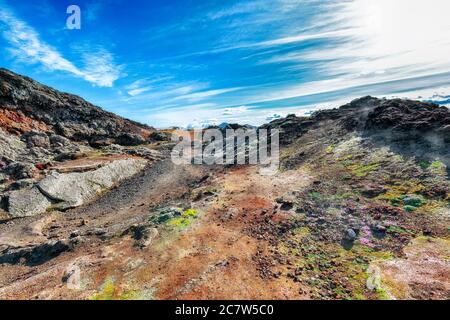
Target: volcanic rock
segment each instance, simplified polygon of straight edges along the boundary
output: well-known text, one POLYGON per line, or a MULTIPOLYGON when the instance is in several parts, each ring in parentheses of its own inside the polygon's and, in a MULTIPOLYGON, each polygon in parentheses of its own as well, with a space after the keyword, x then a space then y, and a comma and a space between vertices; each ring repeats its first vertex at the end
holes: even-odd
POLYGON ((12 192, 9 197, 9 207, 8 212, 9 216, 13 218, 17 218, 36 215, 44 212, 52 205, 48 198, 43 195, 35 186, 34 188, 15 191, 12 192))

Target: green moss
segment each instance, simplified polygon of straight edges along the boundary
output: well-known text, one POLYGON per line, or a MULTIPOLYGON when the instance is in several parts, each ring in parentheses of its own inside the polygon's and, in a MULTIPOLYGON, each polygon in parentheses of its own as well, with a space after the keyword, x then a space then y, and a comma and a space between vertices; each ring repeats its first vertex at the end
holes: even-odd
POLYGON ((427 188, 417 179, 407 180, 408 181, 397 182, 393 185, 386 185, 387 192, 375 198, 378 200, 382 200, 389 201, 392 205, 396 206, 407 205, 412 205, 418 207, 425 205, 427 202, 422 198, 416 195, 427 188))
POLYGON ((127 290, 123 291, 118 289, 113 278, 112 277, 108 277, 103 284, 99 292, 89 298, 91 300, 134 300, 139 299, 139 295, 138 291, 132 290, 127 290))
POLYGON ((346 167, 356 176, 360 178, 366 177, 369 173, 376 171, 380 168, 380 164, 376 163, 366 164, 354 163, 346 167))
POLYGON ((171 219, 168 223, 168 225, 179 228, 184 228, 188 227, 191 223, 191 220, 187 218, 183 217, 179 217, 181 218, 177 218, 171 219))
POLYGON ((162 224, 168 221, 172 218, 172 215, 168 214, 160 214, 162 215, 158 215, 150 217, 150 221, 155 223, 158 224, 162 224))
POLYGON ((352 198, 354 195, 354 193, 349 192, 333 194, 326 194, 315 191, 311 191, 308 196, 313 200, 318 202, 329 201, 333 201, 337 202, 348 199, 352 198))
POLYGON ((50 206, 50 207, 46 209, 46 213, 51 213, 55 211, 57 211, 57 207, 56 209, 55 206, 50 206))
POLYGON ((115 284, 113 279, 109 277, 106 280, 103 284, 99 292, 91 297, 90 300, 113 300, 116 289, 115 284))
POLYGON ((406 195, 406 194, 399 195, 395 192, 389 192, 378 198, 380 198, 385 200, 389 200, 390 204, 397 207, 402 206, 405 211, 409 212, 413 212, 417 210, 417 208, 419 208, 427 204, 427 202, 425 199, 415 196, 406 195))
POLYGON ((414 233, 410 231, 400 227, 396 226, 390 226, 387 228, 387 232, 389 233, 400 234, 412 234, 414 233))
POLYGON ((148 219, 152 222, 158 225, 165 224, 165 223, 179 225, 184 225, 187 223, 184 220, 197 217, 198 215, 198 211, 191 209, 182 212, 182 211, 176 208, 171 208, 162 211, 158 214, 153 215, 148 219))
POLYGON ((407 205, 403 207, 404 210, 411 213, 412 212, 416 211, 417 209, 417 207, 409 205, 407 205))
POLYGON ((437 161, 436 161, 432 163, 431 164, 428 169, 430 172, 436 175, 445 177, 447 173, 446 172, 446 165, 441 162, 437 161))
POLYGON ((442 162, 436 161, 432 163, 431 164, 429 167, 435 169, 440 169, 445 166, 441 163, 442 162))
POLYGON ((321 193, 317 192, 311 192, 310 194, 310 198, 315 201, 322 201, 326 200, 325 195, 324 197, 321 193))
POLYGON ((429 162, 431 161, 421 160, 418 165, 424 170, 429 169, 433 170, 434 169, 441 169, 446 166, 441 162, 439 161, 429 162))
POLYGON ((181 214, 181 217, 174 218, 168 221, 168 225, 179 229, 183 229, 189 227, 193 221, 193 220, 197 218, 199 214, 197 210, 192 209, 188 209, 181 214))
POLYGON ((407 206, 420 207, 426 204, 426 202, 425 200, 418 197, 404 196, 405 197, 401 197, 403 201, 403 203, 407 206))
POLYGON ((430 162, 428 161, 423 160, 419 162, 419 166, 423 169, 424 169, 424 170, 429 168, 430 166, 430 162))
POLYGON ((378 251, 372 248, 360 245, 356 245, 350 250, 346 250, 339 245, 331 244, 325 244, 312 241, 308 236, 311 231, 307 228, 296 228, 288 241, 281 241, 277 247, 277 252, 291 261, 293 266, 301 271, 300 275, 296 275, 301 281, 309 286, 311 291, 318 293, 323 288, 328 288, 325 290, 333 290, 333 299, 359 300, 388 298, 388 295, 381 291, 376 293, 367 289, 367 282, 368 276, 367 269, 370 263, 376 261, 389 259, 393 258, 393 253, 386 251, 378 251), (318 274, 326 274, 326 270, 332 270, 334 272, 325 277, 317 277, 318 274), (340 281, 343 277, 348 278, 344 282, 340 281))
POLYGON ((377 290, 376 288, 377 299, 380 300, 392 300, 389 294, 382 288, 378 288, 377 290))
POLYGON ((300 236, 302 237, 310 235, 310 229, 306 227, 298 227, 293 230, 293 232, 296 236, 300 236))
POLYGON ((123 291, 118 297, 117 300, 136 300, 140 299, 140 295, 138 291, 134 290, 123 291))
MULTIPOLYGON (((344 156, 340 158, 336 159, 341 162, 347 161, 350 161, 352 158, 353 160, 353 155, 347 155, 345 156, 344 156)), ((348 163, 351 164, 350 162, 348 163)))
POLYGON ((334 150, 336 146, 336 144, 334 144, 329 146, 328 146, 326 150, 326 153, 330 154, 333 153, 334 150))
POLYGON ((189 209, 185 211, 182 214, 183 217, 197 217, 198 215, 198 211, 193 209, 189 209))

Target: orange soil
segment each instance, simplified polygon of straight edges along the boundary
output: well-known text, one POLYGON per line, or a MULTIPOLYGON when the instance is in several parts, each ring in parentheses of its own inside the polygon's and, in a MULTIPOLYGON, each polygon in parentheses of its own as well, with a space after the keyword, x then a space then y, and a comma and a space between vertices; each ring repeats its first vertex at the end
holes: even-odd
POLYGON ((21 111, 17 112, 4 109, 0 109, 0 127, 11 133, 16 134, 22 134, 29 131, 34 130, 42 131, 46 132, 51 130, 49 128, 43 121, 38 121, 24 115, 21 111))

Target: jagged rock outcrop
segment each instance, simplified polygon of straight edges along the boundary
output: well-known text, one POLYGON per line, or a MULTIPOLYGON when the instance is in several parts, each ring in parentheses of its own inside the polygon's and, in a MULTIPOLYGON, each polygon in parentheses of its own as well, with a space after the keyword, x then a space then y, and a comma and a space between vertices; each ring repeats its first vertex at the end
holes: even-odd
POLYGON ((377 106, 368 114, 364 129, 364 135, 370 137, 381 145, 385 144, 390 146, 394 150, 400 153, 429 160, 436 158, 441 159, 450 169, 450 109, 429 103, 425 103, 414 101, 396 99, 394 100, 381 100, 377 106))
POLYGON ((16 190, 11 192, 9 199, 8 213, 11 218, 17 218, 37 215, 43 213, 47 210, 52 207, 59 209, 66 209, 80 206, 94 199, 103 192, 111 188, 122 181, 133 176, 143 169, 146 165, 148 161, 141 159, 124 159, 111 162, 96 170, 87 172, 79 173, 60 174, 55 172, 41 180, 37 185, 29 189, 16 190))
POLYGON ((115 161, 91 172, 62 174, 54 173, 48 176, 39 182, 38 186, 42 193, 51 199, 59 203, 58 207, 63 209, 79 206, 93 199, 102 192, 109 189, 118 183, 134 175, 144 168, 147 162, 141 159, 127 159, 115 161))

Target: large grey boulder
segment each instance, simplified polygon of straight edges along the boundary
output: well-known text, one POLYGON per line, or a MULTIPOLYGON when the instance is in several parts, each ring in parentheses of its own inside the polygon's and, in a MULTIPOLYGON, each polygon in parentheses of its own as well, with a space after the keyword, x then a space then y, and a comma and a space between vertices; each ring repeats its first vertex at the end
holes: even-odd
POLYGON ((27 147, 25 143, 20 140, 17 136, 6 133, 0 129, 0 156, 7 159, 11 161, 16 161, 23 155, 27 153, 27 147))
POLYGON ((37 215, 43 213, 53 205, 60 208, 65 209, 80 206, 94 199, 101 193, 111 188, 120 182, 131 177, 141 171, 148 162, 143 159, 125 159, 112 162, 97 170, 83 173, 60 174, 56 172, 40 181, 36 187, 11 192, 9 197, 8 214, 10 218, 17 218, 37 215), (52 204, 52 202, 57 202, 56 204, 52 204))
POLYGON ((14 191, 10 194, 9 199, 9 204, 8 213, 10 217, 15 218, 33 216, 44 212, 52 205, 48 198, 43 195, 36 187, 32 187, 34 188, 29 189, 14 191))
POLYGON ((142 159, 125 159, 112 162, 97 170, 83 173, 78 173, 60 174, 56 172, 42 180, 38 185, 39 188, 45 195, 54 200, 60 202, 59 207, 66 208, 76 207, 92 200, 100 193, 111 188, 118 183, 136 174, 144 168, 147 162, 142 159))

